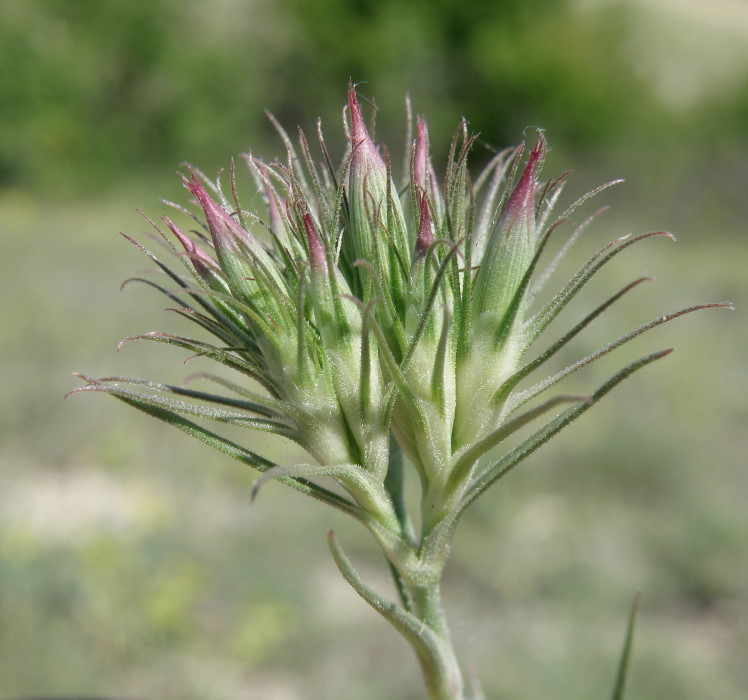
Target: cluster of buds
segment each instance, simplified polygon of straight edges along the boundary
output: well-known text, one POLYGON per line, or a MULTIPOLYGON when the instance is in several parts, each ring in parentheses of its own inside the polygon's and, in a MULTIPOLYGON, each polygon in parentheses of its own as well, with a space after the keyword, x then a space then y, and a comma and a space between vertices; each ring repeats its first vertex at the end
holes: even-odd
POLYGON ((152 225, 189 274, 179 273, 143 248, 176 288, 148 282, 178 302, 177 312, 217 339, 214 343, 160 332, 129 338, 169 343, 218 362, 245 377, 240 383, 210 373, 198 376, 231 392, 227 395, 121 377, 88 378, 82 390, 107 392, 263 472, 255 487, 273 477, 355 517, 372 531, 386 555, 402 600, 395 606, 362 583, 333 538, 333 554, 345 577, 412 642, 421 660, 432 697, 462 698, 459 670, 452 656, 438 598, 438 585, 456 524, 467 507, 500 477, 586 410, 633 371, 667 354, 665 350, 633 362, 588 396, 557 395, 536 400, 561 380, 656 325, 703 306, 682 310, 647 323, 560 371, 525 382, 601 312, 642 281, 638 279, 611 296, 548 346, 527 356, 550 323, 608 261, 636 242, 671 234, 658 232, 616 239, 590 258, 573 278, 542 305, 536 303, 538 289, 549 280, 559 259, 595 215, 577 227, 552 261, 539 267, 548 238, 589 195, 572 204, 558 219, 551 216, 568 174, 541 183, 539 177, 548 146, 541 132, 531 149, 523 145, 496 153, 475 181, 468 175, 467 160, 475 141, 463 121, 452 140, 444 178, 438 178, 432 165, 426 121, 418 117, 402 183, 394 181, 389 154, 372 141, 354 86, 349 87, 346 121, 348 147, 340 167, 333 166, 319 126, 320 166, 301 131, 297 147, 277 123, 287 152, 284 162, 266 163, 250 155, 243 156, 263 204, 260 211, 247 211, 240 205, 232 162, 230 194, 195 170, 183 181, 203 216, 176 207, 199 224, 197 230, 185 231, 168 218, 152 225), (196 417, 268 431, 300 444, 312 458, 308 464, 277 465, 206 428, 196 417), (417 472, 421 488, 420 513, 409 514, 403 494, 403 454, 417 472), (549 411, 557 414, 499 459, 485 459, 505 439, 549 411), (318 477, 332 477, 347 495, 324 488, 318 477))

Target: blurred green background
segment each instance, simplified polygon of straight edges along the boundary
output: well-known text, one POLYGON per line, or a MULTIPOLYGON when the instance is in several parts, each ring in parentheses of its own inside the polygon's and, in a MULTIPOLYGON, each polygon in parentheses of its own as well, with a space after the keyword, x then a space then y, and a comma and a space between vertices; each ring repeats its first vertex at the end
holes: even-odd
MULTIPOLYGON (((628 358, 674 344, 682 351, 644 371, 480 500, 459 533, 445 589, 458 649, 482 679, 487 698, 600 698, 609 694, 631 597, 641 589, 643 604, 630 687, 632 699, 748 697, 748 526, 746 325, 743 318, 748 260, 748 5, 742 0, 524 0, 520 1, 380 0, 32 0, 4 3, 0 35, 0 233, 2 237, 0 460, 0 697, 81 694, 168 700, 261 698, 269 700, 418 698, 422 695, 415 659, 393 632, 342 582, 326 550, 325 531, 333 526, 359 568, 384 590, 390 590, 373 543, 339 516, 274 484, 250 507, 251 472, 105 397, 61 397, 76 384, 71 372, 144 376, 174 383, 203 367, 168 348, 129 346, 116 355, 115 341, 132 333, 181 328, 146 287, 117 291, 120 281, 149 265, 116 231, 138 234, 147 228, 135 207, 156 217, 166 212, 160 197, 185 201, 174 173, 186 159, 211 173, 243 150, 271 159, 283 151, 262 110, 267 107, 292 131, 298 124, 312 133, 319 114, 330 142, 340 145, 340 114, 349 77, 378 104, 377 136, 396 150, 403 141, 404 95, 430 120, 432 149, 442 154, 462 114, 488 146, 518 143, 528 126, 543 126, 552 146, 546 173, 574 168, 569 199, 606 180, 624 176, 628 183, 602 196, 615 207, 587 233, 576 260, 622 233, 668 228, 679 236, 678 246, 655 240, 622 256, 577 303, 577 313, 636 276, 655 274, 658 280, 588 330, 573 349, 582 353, 661 313, 699 301, 734 300, 738 313, 706 312, 660 329, 578 378, 571 391, 587 391, 628 358)), ((242 439, 279 461, 299 460, 293 449, 250 434, 242 439)))

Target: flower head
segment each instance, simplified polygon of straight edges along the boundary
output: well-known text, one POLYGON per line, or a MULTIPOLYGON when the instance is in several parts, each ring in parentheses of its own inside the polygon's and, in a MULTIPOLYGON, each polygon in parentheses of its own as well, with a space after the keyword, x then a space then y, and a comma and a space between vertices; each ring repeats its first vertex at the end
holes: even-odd
POLYGON ((205 233, 186 233, 169 218, 163 221, 184 252, 180 254, 167 234, 159 231, 185 264, 187 274, 178 274, 146 250, 177 287, 166 292, 181 303, 180 313, 217 338, 215 343, 154 332, 138 338, 174 344, 216 361, 245 376, 242 384, 207 376, 234 393, 232 397, 136 380, 88 380, 87 390, 106 391, 255 466, 367 522, 395 563, 408 549, 404 542, 439 540, 472 501, 505 472, 585 410, 631 372, 664 354, 660 352, 629 365, 589 397, 561 395, 537 401, 553 385, 648 329, 698 307, 657 318, 564 369, 530 380, 553 356, 603 310, 643 280, 637 280, 609 298, 552 343, 532 352, 553 320, 605 264, 634 243, 666 234, 660 232, 615 240, 586 262, 576 275, 544 304, 537 304, 536 291, 551 279, 555 261, 538 271, 547 239, 586 196, 554 221, 552 212, 566 178, 540 182, 546 144, 542 132, 526 158, 524 146, 499 152, 475 180, 469 176, 467 161, 475 140, 463 121, 453 140, 442 185, 431 164, 427 123, 418 116, 407 187, 399 191, 393 180, 388 153, 373 142, 354 86, 348 87, 349 147, 337 172, 331 165, 320 129, 320 147, 329 167, 320 169, 302 132, 298 150, 279 126, 287 152, 286 162, 264 162, 249 155, 245 158, 266 206, 249 212, 240 207, 232 165, 231 200, 224 195, 220 181, 211 182, 194 172, 183 182, 203 215, 205 233), (186 418, 186 414, 273 432, 298 443, 308 451, 315 464, 277 467, 186 418), (412 534, 392 468, 391 437, 421 477, 421 535, 412 534), (558 414, 496 463, 484 458, 507 437, 552 409, 558 414), (333 493, 315 481, 318 476, 333 477, 348 495, 333 493), (172 400, 169 392, 201 403, 172 400))

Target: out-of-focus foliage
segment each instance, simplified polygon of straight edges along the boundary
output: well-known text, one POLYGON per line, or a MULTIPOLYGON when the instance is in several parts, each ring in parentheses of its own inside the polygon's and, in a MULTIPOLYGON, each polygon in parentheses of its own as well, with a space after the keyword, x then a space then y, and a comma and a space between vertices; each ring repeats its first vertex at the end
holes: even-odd
MULTIPOLYGON (((318 74, 325 77, 321 86, 312 82, 306 90, 321 94, 345 80, 348 74, 364 77, 378 87, 386 86, 391 100, 409 90, 427 104, 431 121, 433 107, 449 129, 457 109, 469 117, 473 125, 498 145, 513 143, 528 124, 547 127, 563 144, 588 150, 630 135, 635 120, 640 128, 648 129, 663 117, 646 82, 635 74, 626 58, 622 38, 626 30, 627 13, 618 7, 586 15, 575 12, 568 0, 528 0, 520 2, 421 0, 405 3, 394 0, 322 0, 312 3, 301 0, 286 0, 306 27, 314 27, 292 51, 300 59, 290 62, 287 72, 292 78, 312 62, 318 74)), ((286 94, 286 103, 292 108, 296 95, 286 94)))
POLYGON ((9 3, 0 26, 0 120, 0 177, 5 184, 38 184, 54 188, 86 175, 85 186, 94 187, 144 172, 152 166, 174 165, 187 157, 218 163, 212 152, 234 152, 246 147, 247 130, 262 116, 258 95, 267 98, 271 79, 263 59, 272 43, 265 40, 268 28, 262 7, 254 3, 201 3, 192 1, 164 0, 100 2, 96 0, 40 0, 28 3, 9 3))
POLYGON ((624 37, 631 33, 632 14, 616 4, 583 13, 568 0, 525 0, 521 2, 419 0, 403 3, 398 0, 279 0, 215 0, 209 4, 192 0, 75 0, 37 0, 7 4, 0 29, 0 183, 7 185, 79 186, 101 188, 133 173, 141 175, 153 166, 169 168, 188 158, 208 169, 222 163, 217 154, 240 152, 269 132, 262 110, 270 107, 285 124, 307 124, 311 115, 337 116, 347 79, 368 81, 387 109, 401 113, 404 94, 409 91, 418 110, 428 113, 435 143, 446 141, 460 114, 468 115, 485 140, 500 147, 517 141, 528 124, 548 128, 560 150, 574 149, 581 157, 609 146, 661 137, 671 116, 657 99, 647 78, 633 69, 624 37))
MULTIPOLYGON (((284 124, 309 126, 310 114, 337 119, 348 79, 368 81, 387 114, 403 114, 403 96, 410 91, 416 110, 428 114, 434 144, 446 142, 460 115, 468 116, 485 141, 499 147, 519 141, 526 126, 546 127, 558 152, 574 154, 575 160, 597 159, 610 149, 644 158, 653 147, 679 158, 683 143, 703 135, 699 109, 675 109, 657 91, 656 69, 637 62, 638 15, 630 2, 555 0, 492 1, 400 0, 214 0, 208 4, 197 0, 37 0, 7 4, 0 27, 0 186, 40 186, 54 190, 105 189, 133 177, 148 177, 154 168, 170 170, 187 158, 210 171, 223 165, 222 155, 254 148, 275 153, 276 146, 262 109, 270 108, 284 124)), ((716 97, 709 107, 722 118, 718 143, 735 144, 748 119, 740 90, 716 97)), ((392 141, 394 120, 389 120, 383 140, 392 141)))

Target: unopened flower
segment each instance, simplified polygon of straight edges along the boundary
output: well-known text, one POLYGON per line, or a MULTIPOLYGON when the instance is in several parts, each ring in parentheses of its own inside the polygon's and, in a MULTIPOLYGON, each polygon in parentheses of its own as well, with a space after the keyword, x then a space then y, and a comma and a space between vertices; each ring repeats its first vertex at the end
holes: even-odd
MULTIPOLYGON (((573 278, 542 304, 537 302, 539 288, 551 279, 557 260, 540 265, 548 238, 589 196, 582 197, 557 219, 551 215, 566 178, 540 181, 547 145, 542 132, 525 158, 525 145, 498 153, 474 181, 469 175, 467 159, 475 140, 463 122, 455 133, 443 180, 433 172, 426 121, 418 117, 407 185, 399 190, 393 179, 388 152, 372 140, 353 85, 348 92, 348 147, 339 169, 332 166, 320 129, 320 150, 326 164, 319 168, 302 133, 298 150, 279 126, 287 153, 284 162, 264 162, 247 154, 245 158, 265 206, 250 212, 240 206, 232 165, 230 199, 220 185, 194 173, 183 181, 205 219, 202 232, 186 233, 170 219, 163 219, 170 234, 156 228, 185 269, 179 273, 143 248, 175 286, 162 290, 179 303, 179 312, 216 339, 211 342, 158 332, 127 338, 169 343, 222 364, 240 375, 236 382, 214 375, 200 375, 230 393, 213 393, 137 379, 84 377, 87 391, 105 391, 263 472, 258 486, 273 477, 353 516, 372 531, 389 562, 401 599, 399 604, 388 602, 361 581, 333 538, 330 545, 342 573, 358 592, 397 627, 417 650, 432 698, 462 698, 462 682, 440 605, 439 583, 459 517, 491 485, 635 371, 670 352, 656 352, 628 365, 588 396, 546 394, 555 384, 653 327, 694 310, 723 304, 700 305, 656 318, 560 370, 536 376, 554 355, 603 311, 646 278, 633 280, 540 348, 546 329, 603 265, 635 243, 670 234, 656 232, 614 240, 590 258, 573 278), (309 464, 277 465, 214 432, 193 417, 270 432, 300 444, 310 456, 309 464), (418 474, 421 490, 420 508, 409 514, 403 491, 403 453, 418 474), (550 411, 556 414, 500 457, 491 457, 504 440, 550 411), (319 477, 333 478, 343 492, 323 487, 319 477)), ((570 242, 580 234, 589 220, 572 231, 570 242)))

